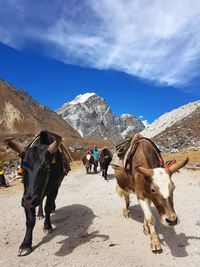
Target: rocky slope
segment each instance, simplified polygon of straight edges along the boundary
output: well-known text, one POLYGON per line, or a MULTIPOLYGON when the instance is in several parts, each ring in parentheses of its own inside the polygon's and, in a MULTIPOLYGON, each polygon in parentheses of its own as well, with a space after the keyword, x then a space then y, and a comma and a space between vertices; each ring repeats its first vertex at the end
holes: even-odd
POLYGON ((151 138, 156 142, 160 149, 164 151, 177 152, 185 150, 200 150, 200 101, 195 101, 165 114, 156 119, 151 125, 141 132, 144 136, 151 138))
POLYGON ((132 133, 139 132, 144 129, 144 126, 140 120, 135 117, 131 115, 123 115, 119 117, 116 117, 104 99, 94 93, 88 93, 81 95, 77 96, 72 102, 66 103, 56 111, 69 123, 84 137, 100 138, 106 139, 110 139, 116 142, 120 141, 123 138, 132 133))
POLYGON ((137 133, 144 129, 144 126, 142 122, 137 118, 130 114, 122 114, 121 116, 116 118, 116 123, 117 127, 119 130, 123 138, 125 138, 130 135, 134 133, 137 133))
POLYGON ((28 142, 32 139, 34 135, 38 134, 42 130, 48 130, 56 133, 67 139, 75 140, 74 143, 77 139, 81 138, 78 132, 74 129, 55 112, 33 100, 28 94, 21 90, 18 90, 3 80, 0 80, 0 161, 5 155, 5 146, 2 141, 9 136, 15 137, 18 141, 23 142, 28 142))
POLYGON ((37 134, 39 131, 47 129, 47 130, 55 132, 65 137, 76 138, 80 137, 79 133, 74 129, 55 112, 33 100, 31 96, 30 96, 22 90, 18 90, 11 85, 4 81, 0 80, 0 134, 2 135, 33 134, 37 134))
POLYGON ((32 138, 42 130, 48 130, 56 133, 64 137, 64 144, 71 148, 74 151, 82 149, 89 146, 92 147, 96 145, 99 147, 103 147, 104 145, 111 146, 114 144, 108 140, 100 140, 88 138, 82 138, 80 134, 68 123, 60 116, 55 112, 51 110, 47 107, 42 105, 36 101, 29 95, 25 92, 17 89, 13 86, 0 78, 0 160, 6 161, 15 159, 16 155, 10 150, 6 151, 6 146, 4 145, 3 140, 8 137, 15 137, 17 141, 27 144, 32 140, 32 138))

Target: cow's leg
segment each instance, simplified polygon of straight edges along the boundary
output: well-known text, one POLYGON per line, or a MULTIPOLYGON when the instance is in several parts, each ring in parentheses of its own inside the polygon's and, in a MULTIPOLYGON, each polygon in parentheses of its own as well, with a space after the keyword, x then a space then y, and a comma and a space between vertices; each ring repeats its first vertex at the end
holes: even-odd
POLYGON ((50 233, 52 233, 52 227, 50 217, 50 215, 52 211, 53 205, 54 207, 56 197, 58 192, 58 189, 56 190, 48 196, 47 197, 46 203, 45 206, 45 213, 44 228, 43 228, 45 232, 50 233))
POLYGON ((19 249, 18 257, 19 256, 25 256, 32 252, 32 235, 33 229, 35 225, 36 218, 35 217, 35 208, 25 208, 26 222, 26 231, 24 239, 19 249))
POLYGON ((139 202, 144 213, 144 223, 143 228, 144 226, 144 233, 150 235, 150 243, 152 251, 153 252, 161 252, 162 250, 160 243, 159 238, 156 232, 155 231, 155 221, 150 208, 150 201, 146 199, 147 200, 143 200, 139 199, 139 202))
POLYGON ((89 167, 89 173, 91 173, 92 169, 92 164, 90 164, 89 167))
POLYGON ((43 219, 44 218, 43 207, 43 202, 42 200, 38 208, 38 212, 37 215, 38 219, 43 219))
POLYGON ((130 202, 129 193, 125 191, 117 184, 116 188, 116 192, 118 193, 120 197, 124 197, 126 206, 127 207, 123 209, 123 217, 128 218, 129 216, 129 209, 128 211, 130 204, 130 202))
POLYGON ((56 207, 55 201, 54 201, 52 206, 52 210, 51 213, 55 213, 56 207))
POLYGON ((129 216, 129 209, 128 211, 130 204, 130 198, 128 193, 124 194, 124 196, 126 208, 123 209, 123 216, 126 218, 130 217, 129 216))

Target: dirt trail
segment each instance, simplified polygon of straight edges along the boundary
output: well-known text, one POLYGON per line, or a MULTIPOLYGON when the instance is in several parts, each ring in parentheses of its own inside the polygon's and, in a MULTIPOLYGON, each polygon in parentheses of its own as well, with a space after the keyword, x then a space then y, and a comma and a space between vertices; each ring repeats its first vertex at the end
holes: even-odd
POLYGON ((24 212, 20 205, 22 192, 21 185, 11 187, 9 191, 3 190, 0 191, 0 210, 1 214, 0 227, 0 266, 6 267, 17 266, 88 266, 93 267, 104 266, 123 267, 136 266, 174 266, 178 267, 188 266, 193 267, 200 266, 200 171, 184 170, 174 175, 174 180, 176 185, 175 196, 175 208, 180 218, 181 223, 173 229, 166 228, 160 224, 157 213, 153 207, 151 207, 156 218, 156 228, 162 242, 163 254, 153 254, 150 249, 149 238, 143 234, 142 228, 143 216, 142 212, 134 196, 131 199, 131 215, 129 219, 122 218, 122 208, 124 204, 115 192, 115 181, 112 169, 109 169, 109 182, 105 182, 99 174, 95 174, 86 175, 83 166, 75 166, 75 170, 70 173, 64 180, 62 185, 56 202, 57 206, 57 211, 52 216, 52 221, 55 228, 53 233, 49 236, 45 236, 42 229, 43 225, 43 221, 38 220, 34 229, 33 240, 33 245, 34 251, 29 255, 25 257, 17 257, 18 248, 24 236, 25 224, 24 212))

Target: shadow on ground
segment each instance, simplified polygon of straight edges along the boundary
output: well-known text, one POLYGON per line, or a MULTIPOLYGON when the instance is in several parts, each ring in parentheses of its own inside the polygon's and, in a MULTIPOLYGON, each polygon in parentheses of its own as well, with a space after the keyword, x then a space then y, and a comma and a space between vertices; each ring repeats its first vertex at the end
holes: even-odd
POLYGON ((70 205, 56 210, 56 213, 51 216, 52 223, 55 227, 53 233, 48 235, 44 236, 41 242, 34 247, 34 249, 52 240, 54 237, 62 235, 64 239, 57 244, 61 245, 60 249, 54 255, 60 256, 64 256, 72 253, 75 248, 81 245, 90 241, 95 238, 100 238, 103 242, 109 239, 108 235, 101 234, 97 231, 93 232, 88 232, 88 227, 93 224, 93 219, 96 217, 91 209, 86 206, 80 205, 70 205))
MULTIPOLYGON (((184 257, 188 256, 188 254, 186 250, 187 246, 189 246, 189 240, 200 240, 200 237, 192 236, 187 236, 183 233, 177 234, 175 230, 176 230, 176 227, 165 227, 165 226, 161 224, 159 215, 155 207, 151 207, 152 213, 155 219, 155 225, 156 231, 159 235, 160 239, 163 249, 164 249, 165 246, 168 246, 170 250, 172 255, 175 257, 184 257)), ((134 206, 131 206, 129 210, 130 212, 130 218, 143 224, 144 218, 143 212, 139 204, 134 206)), ((143 234, 143 227, 141 224, 141 234, 143 234)), ((150 240, 146 242, 150 242, 150 240)))

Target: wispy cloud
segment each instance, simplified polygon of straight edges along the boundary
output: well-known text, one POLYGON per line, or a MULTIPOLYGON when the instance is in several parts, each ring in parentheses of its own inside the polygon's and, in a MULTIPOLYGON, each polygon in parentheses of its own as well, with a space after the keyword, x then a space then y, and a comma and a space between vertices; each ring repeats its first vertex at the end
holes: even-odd
POLYGON ((193 78, 200 74, 200 26, 200 0, 170 0, 166 1, 154 0, 137 0, 133 1, 129 0, 88 0, 84 1, 72 0, 33 1, 19 0, 1 0, 1 5, 5 7, 0 10, 0 41, 18 49, 22 49, 34 43, 42 43, 46 50, 41 52, 67 63, 96 68, 101 69, 112 69, 122 71, 145 79, 149 79, 155 82, 182 87, 193 78))

